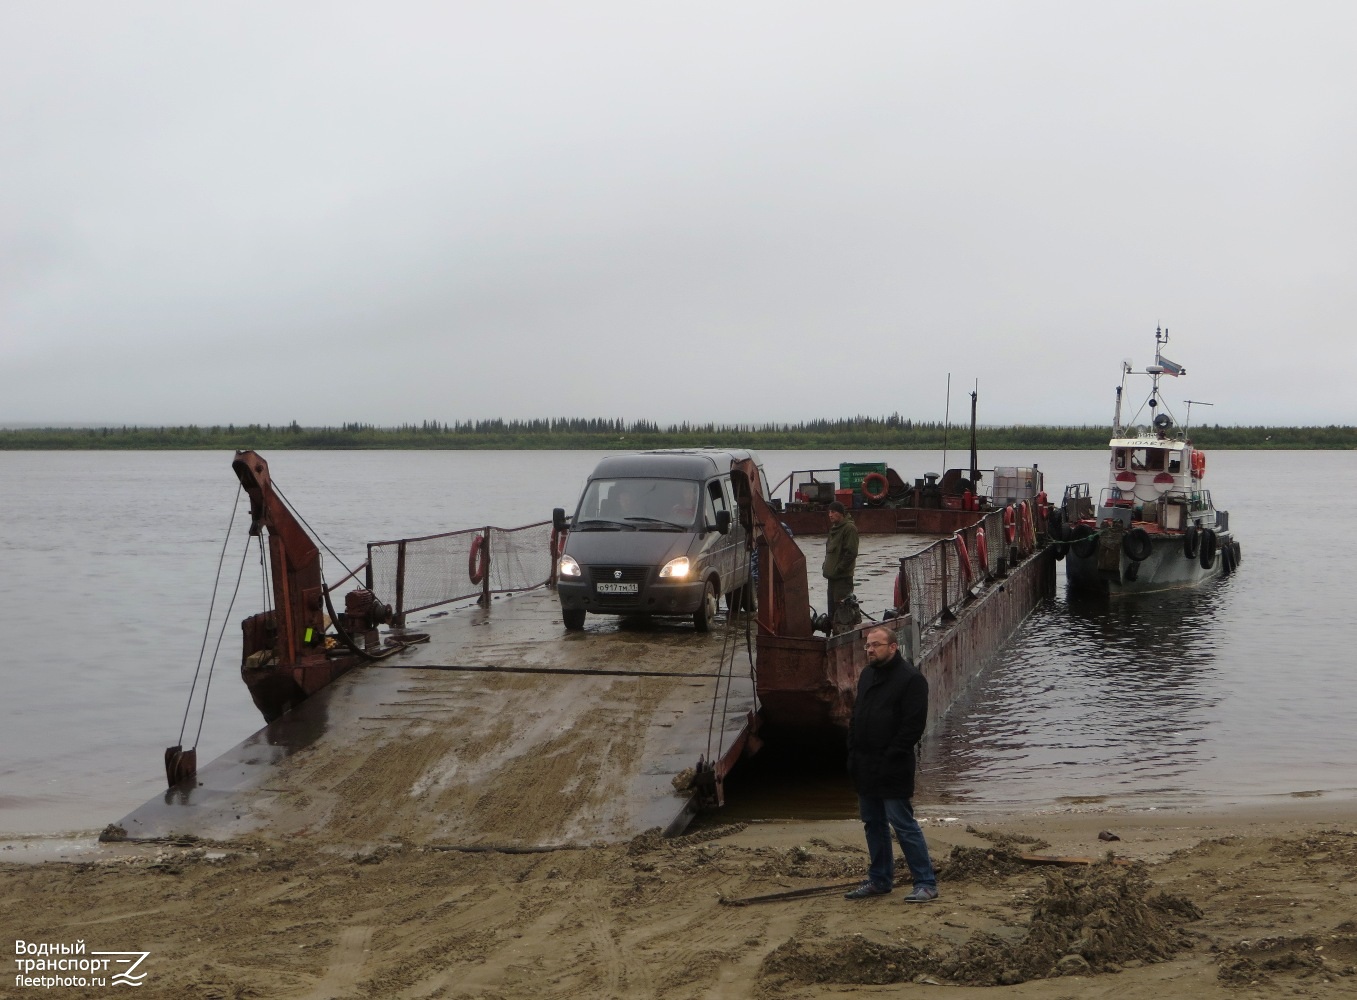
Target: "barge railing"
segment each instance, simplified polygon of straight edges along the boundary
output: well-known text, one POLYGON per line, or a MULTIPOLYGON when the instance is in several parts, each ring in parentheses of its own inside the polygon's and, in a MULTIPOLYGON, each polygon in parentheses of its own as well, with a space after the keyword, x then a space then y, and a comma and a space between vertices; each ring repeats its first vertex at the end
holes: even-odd
POLYGON ((474 597, 486 605, 494 594, 526 591, 554 583, 553 533, 550 520, 513 528, 491 526, 410 538, 368 543, 366 587, 392 607, 395 624, 403 626, 407 614, 474 597))

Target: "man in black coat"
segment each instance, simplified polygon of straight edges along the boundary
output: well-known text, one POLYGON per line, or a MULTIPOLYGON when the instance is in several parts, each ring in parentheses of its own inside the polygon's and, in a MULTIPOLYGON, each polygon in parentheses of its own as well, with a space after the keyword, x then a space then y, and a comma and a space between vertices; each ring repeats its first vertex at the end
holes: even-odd
POLYGON ((894 632, 883 626, 867 631, 865 641, 868 664, 860 676, 848 738, 848 766, 856 787, 870 860, 867 880, 845 895, 850 899, 861 899, 891 893, 894 882, 894 859, 891 830, 899 841, 914 883, 906 901, 925 902, 938 897, 937 882, 924 836, 914 816, 911 803, 916 765, 916 749, 928 719, 928 682, 912 663, 900 655, 894 632))

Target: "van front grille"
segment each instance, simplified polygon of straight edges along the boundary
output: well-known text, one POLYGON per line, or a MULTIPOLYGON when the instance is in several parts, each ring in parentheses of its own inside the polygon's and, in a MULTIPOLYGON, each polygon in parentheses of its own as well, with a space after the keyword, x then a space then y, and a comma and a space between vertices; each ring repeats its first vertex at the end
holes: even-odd
POLYGON ((641 583, 646 580, 648 573, 648 567, 590 567, 592 578, 595 582, 632 582, 641 583))

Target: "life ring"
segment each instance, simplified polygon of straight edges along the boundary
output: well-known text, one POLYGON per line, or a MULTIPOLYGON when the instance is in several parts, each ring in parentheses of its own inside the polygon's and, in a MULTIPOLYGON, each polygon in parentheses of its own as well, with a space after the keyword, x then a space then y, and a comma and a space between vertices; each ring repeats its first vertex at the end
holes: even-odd
POLYGON ((871 472, 864 477, 861 483, 861 489, 864 496, 869 502, 876 504, 885 500, 889 490, 889 484, 886 476, 877 472, 871 472), (873 489, 874 485, 878 485, 880 489, 873 489))
POLYGON ((1211 570, 1217 553, 1218 539, 1216 534, 1212 529, 1206 528, 1201 531, 1201 542, 1199 556, 1199 564, 1203 570, 1211 570))
POLYGON ((1152 551, 1152 541, 1147 531, 1142 527, 1133 527, 1122 539, 1122 548, 1127 557, 1135 562, 1140 562, 1148 558, 1152 551))
POLYGON ((1183 550, 1185 558, 1190 560, 1198 557, 1200 542, 1200 529, 1194 524, 1188 527, 1183 537, 1183 550))
POLYGON ((976 533, 976 542, 977 556, 982 572, 988 576, 989 572, 989 565, 986 536, 983 528, 977 528, 976 533))
POLYGON ((1197 450, 1193 450, 1190 462, 1191 473, 1194 477, 1199 479, 1204 478, 1206 467, 1206 456, 1204 452, 1197 450))
POLYGON ((470 581, 474 584, 482 583, 488 571, 489 552, 483 535, 478 534, 473 538, 468 559, 468 570, 470 581))
POLYGON ((1097 550, 1097 533, 1092 527, 1084 523, 1080 523, 1074 527, 1072 532, 1070 550, 1073 555, 1079 558, 1091 558, 1097 550))
POLYGON ((1003 517, 1003 525, 1006 544, 1012 545, 1014 541, 1015 535, 1014 516, 1013 507, 1010 505, 1004 508, 1003 517))
POLYGON ((961 534, 957 533, 954 538, 962 571, 965 575, 968 582, 973 579, 974 573, 965 541, 961 534))

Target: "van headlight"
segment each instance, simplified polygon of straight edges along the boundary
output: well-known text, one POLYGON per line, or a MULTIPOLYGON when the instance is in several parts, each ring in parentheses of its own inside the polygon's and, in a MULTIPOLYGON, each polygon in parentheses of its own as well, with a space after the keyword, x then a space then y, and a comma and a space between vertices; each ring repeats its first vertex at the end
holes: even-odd
POLYGON ((563 555, 559 558, 558 565, 558 575, 562 577, 581 577, 581 570, 579 564, 574 558, 568 555, 563 555))
POLYGON ((671 560, 662 567, 659 573, 659 578, 686 578, 690 571, 690 564, 689 560, 686 556, 676 558, 671 560))

